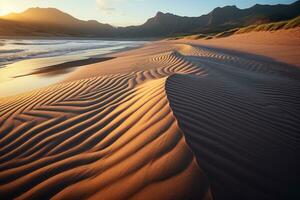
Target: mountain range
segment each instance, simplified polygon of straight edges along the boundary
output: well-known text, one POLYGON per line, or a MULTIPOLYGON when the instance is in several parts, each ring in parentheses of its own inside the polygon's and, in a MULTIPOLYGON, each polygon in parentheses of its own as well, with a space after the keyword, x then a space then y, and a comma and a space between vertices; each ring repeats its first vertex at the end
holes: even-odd
POLYGON ((45 37, 49 36, 72 37, 121 37, 125 38, 132 37, 165 37, 179 35, 185 35, 199 33, 212 33, 224 31, 234 28, 257 24, 287 20, 296 17, 300 14, 300 0, 288 5, 279 4, 277 5, 261 5, 257 4, 252 7, 245 9, 240 9, 235 6, 228 6, 216 8, 209 13, 198 17, 185 17, 167 13, 158 12, 154 17, 149 19, 143 24, 138 26, 116 27, 93 20, 86 21, 80 20, 55 8, 31 8, 21 13, 14 13, 0 17, 0 36, 40 36, 45 37))

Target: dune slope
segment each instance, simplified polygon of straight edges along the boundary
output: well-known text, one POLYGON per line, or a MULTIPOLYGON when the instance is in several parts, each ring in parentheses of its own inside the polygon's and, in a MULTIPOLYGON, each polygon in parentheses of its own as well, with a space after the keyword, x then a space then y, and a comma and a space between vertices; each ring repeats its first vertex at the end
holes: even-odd
POLYGON ((241 34, 235 34, 231 36, 222 38, 218 38, 207 40, 194 40, 196 41, 188 40, 182 40, 182 42, 187 43, 191 43, 195 45, 203 45, 208 46, 214 48, 231 50, 258 55, 274 60, 278 62, 282 62, 299 67, 300 67, 300 61, 299 57, 300 47, 300 27, 291 29, 287 30, 269 31, 256 32, 252 32, 241 34))
POLYGON ((297 160, 299 154, 300 94, 300 72, 290 66, 253 57, 244 57, 194 45, 170 42, 158 42, 140 49, 114 55, 118 58, 101 63, 87 66, 76 71, 65 81, 42 89, 19 95, 0 99, 0 195, 2 199, 177 199, 253 199, 278 198, 296 194, 299 164, 297 160))
POLYGON ((202 77, 191 75, 173 75, 167 79, 166 89, 169 101, 172 109, 181 129, 184 133, 188 144, 196 155, 199 164, 208 177, 212 185, 212 190, 216 199, 297 199, 299 195, 299 169, 300 137, 299 133, 300 127, 300 92, 299 73, 289 72, 287 67, 255 61, 232 56, 190 46, 186 46, 182 53, 200 65, 205 65, 208 70, 207 75, 202 77))
POLYGON ((148 70, 129 73, 100 76, 62 83, 29 93, 1 100, 0 175, 0 196, 5 199, 79 199, 162 199, 210 199, 209 184, 203 172, 198 166, 194 155, 188 147, 169 106, 165 93, 165 82, 167 75, 175 73, 189 73, 202 74, 201 70, 194 67, 171 51, 145 59, 146 63, 157 63, 158 68, 148 70))

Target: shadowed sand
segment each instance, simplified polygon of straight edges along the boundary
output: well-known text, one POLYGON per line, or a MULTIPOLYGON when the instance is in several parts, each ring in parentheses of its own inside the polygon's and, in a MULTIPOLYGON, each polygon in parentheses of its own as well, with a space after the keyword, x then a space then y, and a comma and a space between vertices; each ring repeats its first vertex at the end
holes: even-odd
POLYGON ((6 199, 87 199, 214 199, 272 199, 294 197, 297 193, 299 166, 297 159, 299 157, 300 91, 300 72, 296 67, 256 56, 229 52, 201 46, 197 44, 165 41, 151 44, 140 49, 109 55, 117 58, 101 63, 88 65, 75 71, 63 82, 24 94, 0 99, 0 196, 6 199))

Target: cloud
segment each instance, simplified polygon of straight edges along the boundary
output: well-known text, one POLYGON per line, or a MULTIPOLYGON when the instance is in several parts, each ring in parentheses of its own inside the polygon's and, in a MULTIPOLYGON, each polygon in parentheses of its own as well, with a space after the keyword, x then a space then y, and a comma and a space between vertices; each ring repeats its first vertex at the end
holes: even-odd
POLYGON ((97 0, 97 4, 99 9, 105 13, 108 14, 110 14, 116 10, 115 8, 111 6, 113 2, 111 2, 116 0, 97 0))
POLYGON ((143 0, 96 0, 98 7, 102 12, 106 14, 110 14, 116 11, 117 11, 117 7, 120 7, 117 5, 121 4, 128 3, 131 1, 145 1, 143 0))

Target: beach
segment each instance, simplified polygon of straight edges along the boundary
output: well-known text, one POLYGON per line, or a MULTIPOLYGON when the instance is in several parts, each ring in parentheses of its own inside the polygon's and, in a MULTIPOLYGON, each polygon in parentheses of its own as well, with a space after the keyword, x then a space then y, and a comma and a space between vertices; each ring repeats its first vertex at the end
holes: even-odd
POLYGON ((104 39, 90 38, 92 39, 82 38, 35 38, 33 37, 29 38, 25 37, 23 38, 8 38, 0 39, 0 97, 4 97, 31 91, 40 88, 62 81, 68 76, 68 74, 77 68, 88 64, 97 63, 113 58, 106 55, 116 52, 120 52, 140 47, 149 41, 137 40, 127 41, 129 40, 104 39))
MULTIPOLYGON (((106 54, 95 62, 64 63, 64 65, 53 65, 57 68, 72 69, 67 75, 44 87, 0 98, 0 196, 6 199, 162 199, 289 199, 289 197, 300 197, 299 191, 300 113, 300 28, 275 32, 256 32, 209 40, 189 40, 185 39, 153 41, 134 49, 106 54)), ((34 74, 28 73, 22 74, 28 78, 42 74, 55 73, 54 68, 44 68, 34 74)))

